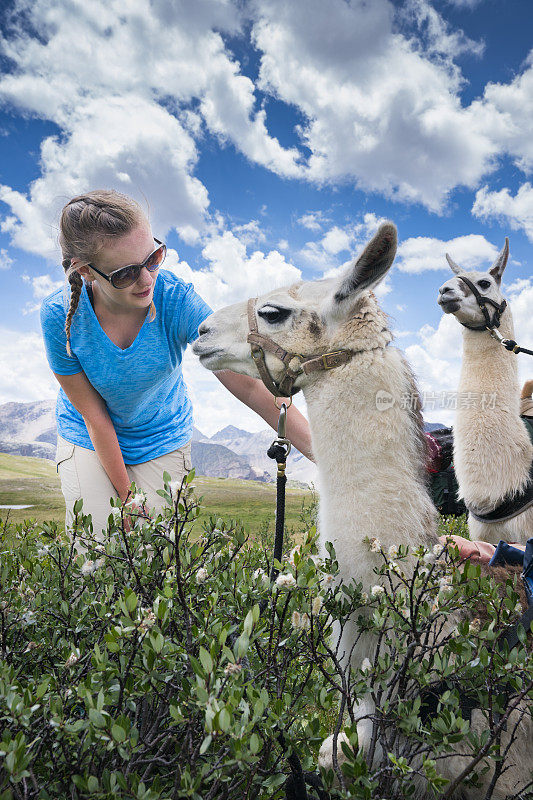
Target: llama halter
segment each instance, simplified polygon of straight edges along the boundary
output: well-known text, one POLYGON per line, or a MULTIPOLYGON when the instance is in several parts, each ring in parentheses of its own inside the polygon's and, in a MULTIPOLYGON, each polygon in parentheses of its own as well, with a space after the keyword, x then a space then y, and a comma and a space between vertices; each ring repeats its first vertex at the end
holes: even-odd
POLYGON ((303 373, 308 374, 319 371, 332 369, 348 362, 354 356, 356 351, 342 349, 305 357, 297 353, 287 351, 276 343, 270 338, 259 333, 256 314, 256 303, 259 298, 249 298, 247 307, 249 330, 247 341, 251 346, 251 354, 265 387, 276 397, 291 397, 299 391, 299 387, 294 389, 294 383, 297 377, 303 373), (265 351, 269 352, 276 356, 284 365, 284 370, 280 379, 276 383, 270 373, 265 361, 265 351))
POLYGON ((482 295, 472 281, 464 276, 458 275, 458 279, 464 282, 472 292, 477 302, 483 313, 485 322, 483 324, 476 326, 469 325, 465 323, 460 323, 465 327, 471 330, 483 330, 487 329, 491 330, 500 326, 501 316, 507 305, 506 299, 500 304, 485 295, 482 295), (494 309, 492 320, 487 309, 487 304, 493 305, 494 309))
POLYGON ((533 355, 533 351, 518 345, 516 341, 502 337, 497 330, 501 321, 501 316, 507 305, 505 298, 500 304, 490 298, 481 294, 472 281, 464 276, 457 275, 458 279, 464 282, 472 292, 476 300, 484 315, 485 323, 477 326, 469 325, 463 322, 460 323, 469 330, 478 331, 482 331, 487 330, 493 338, 497 340, 505 349, 516 354, 523 353, 533 355), (486 304, 491 304, 494 308, 493 316, 491 320, 486 304))

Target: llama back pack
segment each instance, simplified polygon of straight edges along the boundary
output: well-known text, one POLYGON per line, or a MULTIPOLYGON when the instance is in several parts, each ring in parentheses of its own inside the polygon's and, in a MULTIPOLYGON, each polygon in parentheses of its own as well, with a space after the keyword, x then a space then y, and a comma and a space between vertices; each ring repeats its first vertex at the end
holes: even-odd
MULTIPOLYGON (((466 513, 466 507, 463 501, 458 499, 458 485, 453 465, 453 429, 448 427, 443 427, 425 434, 428 442, 429 458, 427 468, 430 478, 430 490, 433 501, 439 513, 445 516, 459 516, 466 513)), ((530 438, 533 444, 533 417, 522 416, 530 438)))
POLYGON ((458 499, 458 485, 453 466, 453 430, 448 427, 443 427, 426 434, 430 456, 427 467, 430 478, 430 491, 433 502, 440 514, 447 516, 459 516, 467 512, 463 501, 458 499))

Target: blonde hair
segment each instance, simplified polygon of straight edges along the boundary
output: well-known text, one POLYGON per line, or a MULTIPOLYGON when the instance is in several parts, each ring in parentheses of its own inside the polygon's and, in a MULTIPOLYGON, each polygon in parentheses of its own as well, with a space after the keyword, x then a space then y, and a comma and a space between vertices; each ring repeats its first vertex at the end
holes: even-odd
MULTIPOLYGON (((84 264, 90 263, 106 243, 106 237, 121 236, 130 232, 146 218, 140 205, 130 197, 113 190, 95 190, 73 198, 63 207, 60 219, 60 232, 59 241, 62 252, 62 263, 70 288, 70 302, 65 323, 65 331, 67 340, 66 347, 68 355, 72 356, 70 341, 70 330, 73 316, 77 308, 83 285, 83 280, 76 268, 71 263, 73 258, 77 258, 84 264)), ((150 321, 154 320, 156 311, 153 300, 150 307, 150 321)))

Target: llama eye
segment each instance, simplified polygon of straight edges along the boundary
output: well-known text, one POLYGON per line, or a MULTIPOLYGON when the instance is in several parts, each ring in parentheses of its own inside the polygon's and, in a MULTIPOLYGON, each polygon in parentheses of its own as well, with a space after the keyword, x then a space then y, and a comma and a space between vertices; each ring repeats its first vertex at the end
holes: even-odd
POLYGON ((490 287, 492 283, 488 280, 484 279, 477 281, 478 286, 482 289, 486 289, 490 287))
POLYGON ((290 309, 280 308, 268 305, 262 308, 257 312, 259 316, 271 324, 284 322, 289 317, 291 313, 290 309))

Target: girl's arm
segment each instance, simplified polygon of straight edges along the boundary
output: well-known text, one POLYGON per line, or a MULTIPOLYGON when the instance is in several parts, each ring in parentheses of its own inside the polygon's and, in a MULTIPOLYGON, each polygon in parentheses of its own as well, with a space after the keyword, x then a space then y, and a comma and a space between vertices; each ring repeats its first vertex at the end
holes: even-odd
POLYGON ((54 374, 72 404, 82 416, 99 460, 122 501, 125 501, 129 491, 130 483, 114 427, 103 399, 91 384, 84 373, 82 372, 72 375, 64 375, 54 374))
MULTIPOLYGON (((232 394, 257 413, 276 431, 279 415, 279 410, 274 403, 274 397, 266 388, 260 380, 244 375, 235 373, 228 370, 215 372, 216 377, 232 394)), ((314 462, 311 441, 311 436, 308 421, 293 404, 287 411, 286 434, 291 443, 304 455, 314 462)), ((281 404, 284 398, 279 398, 277 403, 281 404)))

